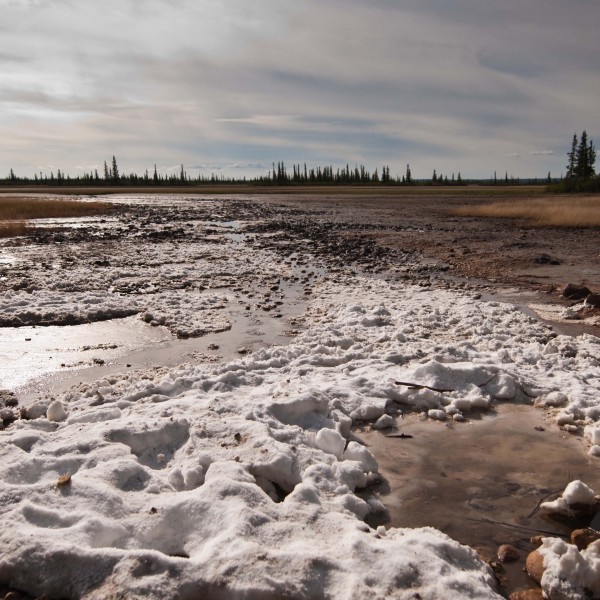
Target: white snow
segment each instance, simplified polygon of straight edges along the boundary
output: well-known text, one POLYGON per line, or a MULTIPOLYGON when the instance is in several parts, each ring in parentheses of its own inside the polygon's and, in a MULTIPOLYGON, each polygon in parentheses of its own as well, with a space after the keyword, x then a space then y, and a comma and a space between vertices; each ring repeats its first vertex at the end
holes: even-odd
POLYGON ((577 510, 584 506, 592 506, 595 502, 595 491, 583 482, 578 480, 574 480, 568 484, 560 497, 555 500, 542 503, 540 506, 541 510, 549 514, 560 514, 569 516, 573 516, 577 510))
MULTIPOLYGON (((585 549, 580 551, 576 546, 557 538, 544 538, 539 551, 543 557, 544 571, 542 579, 542 587, 547 596, 553 600, 564 600, 578 598, 600 597, 600 540, 593 542, 585 549)), ((592 506, 595 502, 595 492, 583 482, 577 480, 569 483, 559 498, 555 501, 541 504, 542 510, 570 515, 572 506, 592 506)))

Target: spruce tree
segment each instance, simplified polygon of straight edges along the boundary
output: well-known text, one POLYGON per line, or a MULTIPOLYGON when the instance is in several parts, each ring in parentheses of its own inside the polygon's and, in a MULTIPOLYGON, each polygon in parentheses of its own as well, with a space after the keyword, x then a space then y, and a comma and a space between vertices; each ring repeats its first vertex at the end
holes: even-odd
POLYGON ((115 183, 119 183, 119 173, 116 159, 114 155, 113 154, 112 161, 112 178, 115 183))
POLYGON ((572 140, 571 151, 567 154, 568 158, 568 162, 566 174, 566 179, 573 179, 575 176, 577 153, 578 139, 575 133, 572 140))

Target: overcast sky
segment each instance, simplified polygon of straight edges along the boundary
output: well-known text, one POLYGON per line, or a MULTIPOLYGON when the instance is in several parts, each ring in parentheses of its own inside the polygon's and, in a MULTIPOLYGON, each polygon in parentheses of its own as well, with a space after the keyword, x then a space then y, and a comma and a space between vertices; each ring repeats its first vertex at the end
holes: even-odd
POLYGON ((99 167, 115 153, 122 171, 142 172, 156 164, 163 172, 182 163, 190 174, 215 172, 234 175, 266 173, 273 161, 342 165, 366 164, 370 169, 389 163, 392 174, 403 173, 408 162, 415 177, 430 177, 433 169, 445 175, 460 171, 463 177, 488 177, 494 173, 544 177, 563 173, 572 134, 586 129, 593 139, 600 137, 600 0, 79 0, 0 0, 0 177, 13 168, 18 176, 60 169, 73 175, 99 167))

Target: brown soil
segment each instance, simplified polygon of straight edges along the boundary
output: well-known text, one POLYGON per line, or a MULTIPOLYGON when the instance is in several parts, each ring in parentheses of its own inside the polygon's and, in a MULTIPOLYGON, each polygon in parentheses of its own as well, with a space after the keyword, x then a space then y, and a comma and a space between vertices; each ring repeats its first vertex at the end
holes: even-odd
MULTIPOLYGON (((440 271, 450 277, 482 280, 497 287, 511 286, 536 293, 536 302, 564 302, 559 294, 567 283, 584 284, 594 292, 600 292, 600 227, 574 227, 538 226, 523 219, 458 216, 454 212, 460 208, 498 202, 498 197, 485 189, 478 193, 471 189, 468 193, 456 192, 405 193, 360 195, 355 193, 262 196, 259 202, 276 203, 280 209, 286 206, 290 211, 301 210, 315 220, 352 224, 353 228, 343 235, 370 237, 380 245, 397 250, 419 252, 439 265, 440 271)), ((507 193, 505 200, 527 202, 528 198, 540 198, 539 192, 532 191, 530 196, 517 189, 507 193)), ((598 335, 600 328, 593 326, 592 331, 598 335)))

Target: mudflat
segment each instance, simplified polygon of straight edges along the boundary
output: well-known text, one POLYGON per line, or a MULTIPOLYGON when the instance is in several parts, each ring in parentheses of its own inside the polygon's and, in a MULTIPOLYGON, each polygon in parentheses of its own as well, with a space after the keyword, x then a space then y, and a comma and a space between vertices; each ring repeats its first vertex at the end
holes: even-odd
MULTIPOLYGON (((456 215, 457 210, 500 202, 513 203, 544 199, 551 203, 554 198, 534 192, 507 191, 503 194, 493 194, 487 188, 480 192, 444 191, 396 194, 314 194, 263 196, 261 202, 275 203, 290 210, 300 210, 315 218, 354 226, 343 235, 362 235, 370 237, 385 247, 419 252, 449 267, 450 272, 458 276, 486 279, 493 283, 504 283, 547 292, 555 290, 568 282, 582 283, 594 290, 600 288, 600 227, 540 226, 528 219, 502 218, 456 215)), ((596 196, 598 210, 600 214, 600 196, 596 196)))

